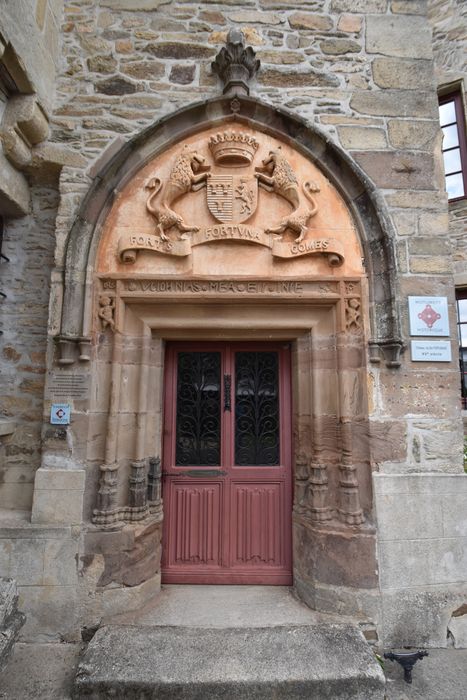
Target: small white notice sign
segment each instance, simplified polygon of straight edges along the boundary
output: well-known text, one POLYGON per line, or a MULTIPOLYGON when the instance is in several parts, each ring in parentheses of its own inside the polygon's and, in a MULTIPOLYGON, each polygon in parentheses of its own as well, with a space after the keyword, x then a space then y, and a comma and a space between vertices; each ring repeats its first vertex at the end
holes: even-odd
POLYGON ((449 336, 449 323, 447 297, 409 296, 408 299, 409 307, 410 335, 415 336, 449 336))
POLYGON ((66 425, 70 424, 71 407, 70 404, 58 403, 53 403, 51 407, 50 423, 54 425, 66 425))
POLYGON ((451 341, 422 340, 411 340, 411 357, 412 361, 439 362, 450 362, 452 358, 451 355, 451 341))

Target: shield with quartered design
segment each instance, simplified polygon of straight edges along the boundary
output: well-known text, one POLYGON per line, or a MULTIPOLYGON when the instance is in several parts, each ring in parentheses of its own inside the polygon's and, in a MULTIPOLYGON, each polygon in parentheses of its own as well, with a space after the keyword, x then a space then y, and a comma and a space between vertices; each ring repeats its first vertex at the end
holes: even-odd
POLYGON ((257 207, 258 190, 257 179, 245 176, 228 174, 224 175, 212 175, 207 182, 207 202, 209 210, 214 217, 219 221, 223 223, 242 223, 252 216, 257 207))

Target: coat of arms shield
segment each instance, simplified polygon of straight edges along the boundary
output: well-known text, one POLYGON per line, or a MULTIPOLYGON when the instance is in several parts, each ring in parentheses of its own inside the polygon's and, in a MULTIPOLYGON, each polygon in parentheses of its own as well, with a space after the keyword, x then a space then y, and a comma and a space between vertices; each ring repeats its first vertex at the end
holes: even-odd
POLYGON ((207 201, 208 207, 212 215, 219 221, 223 223, 242 223, 252 216, 257 207, 258 187, 256 178, 240 175, 212 175, 207 182, 207 201))

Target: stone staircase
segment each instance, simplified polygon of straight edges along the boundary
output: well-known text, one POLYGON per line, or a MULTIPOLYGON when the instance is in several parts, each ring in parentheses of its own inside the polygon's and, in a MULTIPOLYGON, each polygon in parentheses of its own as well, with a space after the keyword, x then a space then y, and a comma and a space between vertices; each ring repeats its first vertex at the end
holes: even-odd
POLYGON ((4 667, 20 630, 25 621, 25 617, 23 613, 19 612, 17 608, 18 596, 16 583, 13 579, 5 578, 0 578, 0 672, 4 667))
POLYGON ((78 667, 73 698, 107 698, 175 700, 339 700, 384 700, 385 679, 371 649, 356 625, 326 620, 296 601, 288 590, 275 587, 174 587, 168 588, 154 606, 137 614, 127 614, 102 626, 92 639, 78 667))

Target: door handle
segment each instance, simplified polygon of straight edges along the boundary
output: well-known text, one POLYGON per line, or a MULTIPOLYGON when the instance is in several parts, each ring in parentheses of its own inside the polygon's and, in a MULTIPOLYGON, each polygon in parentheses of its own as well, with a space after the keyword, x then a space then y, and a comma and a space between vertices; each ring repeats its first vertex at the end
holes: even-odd
POLYGON ((224 374, 224 412, 231 411, 231 375, 227 374, 224 374))

